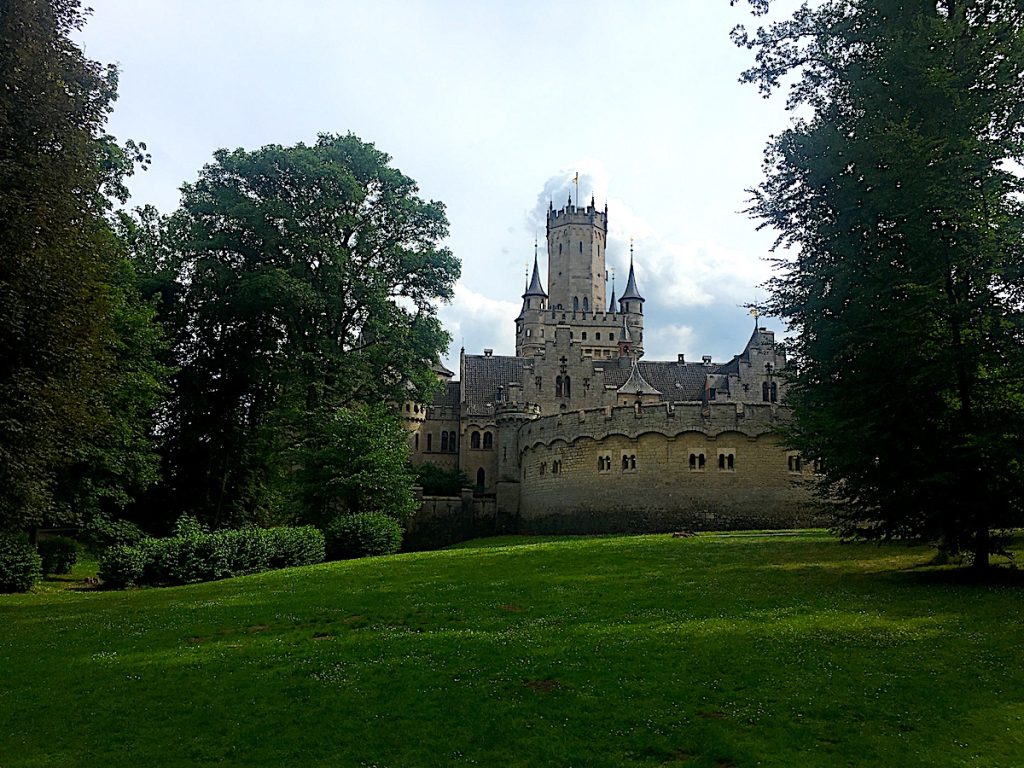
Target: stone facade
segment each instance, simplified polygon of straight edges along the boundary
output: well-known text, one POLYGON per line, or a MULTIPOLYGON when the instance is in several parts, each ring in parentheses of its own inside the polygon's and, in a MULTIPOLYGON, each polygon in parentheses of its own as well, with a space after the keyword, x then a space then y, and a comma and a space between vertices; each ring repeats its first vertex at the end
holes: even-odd
POLYGON ((781 445, 774 431, 788 416, 780 376, 787 363, 770 330, 756 325, 744 350, 725 363, 702 360, 647 361, 643 358, 644 300, 637 287, 632 261, 625 291, 605 307, 607 210, 597 211, 592 200, 588 207, 549 208, 547 233, 550 297, 543 288, 537 259, 515 324, 516 356, 460 354, 459 376, 438 366, 444 389, 430 404, 405 404, 412 460, 463 469, 480 494, 495 497, 495 530, 580 533, 715 528, 774 528, 820 523, 809 510, 809 467, 781 445))

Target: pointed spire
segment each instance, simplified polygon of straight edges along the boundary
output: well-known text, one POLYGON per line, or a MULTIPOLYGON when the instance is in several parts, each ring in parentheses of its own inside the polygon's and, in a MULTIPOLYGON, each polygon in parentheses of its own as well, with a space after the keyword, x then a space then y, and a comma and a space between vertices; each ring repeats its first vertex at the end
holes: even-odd
POLYGON ((632 369, 629 377, 623 385, 617 390, 617 394, 622 395, 655 395, 660 397, 662 393, 647 382, 642 375, 640 371, 638 362, 634 361, 632 369))
POLYGON ((637 288, 635 278, 633 260, 633 244, 631 238, 630 251, 630 269, 626 288, 623 294, 620 298, 621 301, 631 300, 643 302, 646 300, 640 294, 637 288))
POLYGON ((537 296, 547 298, 548 296, 541 283, 539 271, 537 249, 537 244, 535 239, 535 255, 532 276, 530 283, 524 295, 524 299, 530 296, 537 296))
POLYGON ((609 303, 608 312, 613 314, 618 311, 617 304, 617 300, 615 295, 614 282, 613 284, 610 301, 609 303))

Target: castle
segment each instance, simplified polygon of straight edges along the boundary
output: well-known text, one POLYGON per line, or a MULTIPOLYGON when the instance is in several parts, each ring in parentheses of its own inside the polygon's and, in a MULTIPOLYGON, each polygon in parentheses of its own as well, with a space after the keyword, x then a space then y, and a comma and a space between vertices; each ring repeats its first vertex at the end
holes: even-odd
POLYGON ((795 452, 785 450, 773 431, 787 416, 781 374, 787 363, 770 330, 756 326, 744 350, 726 363, 698 360, 649 361, 644 358, 644 300, 634 275, 632 247, 627 285, 621 296, 606 299, 608 210, 598 210, 592 200, 586 208, 571 204, 547 211, 548 292, 543 287, 536 252, 532 272, 515 325, 515 356, 500 356, 485 348, 483 355, 460 354, 459 375, 437 365, 444 388, 429 405, 410 403, 403 406, 412 460, 465 471, 480 495, 494 498, 499 531, 576 533, 724 528, 775 528, 816 523, 810 508, 806 478, 813 472, 795 452))

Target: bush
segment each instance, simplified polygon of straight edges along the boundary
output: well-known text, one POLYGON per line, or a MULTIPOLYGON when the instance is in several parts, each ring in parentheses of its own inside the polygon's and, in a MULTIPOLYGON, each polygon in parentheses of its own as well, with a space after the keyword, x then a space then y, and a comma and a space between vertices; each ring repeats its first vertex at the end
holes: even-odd
POLYGON ((367 512, 353 515, 344 515, 337 517, 329 523, 325 532, 328 546, 327 552, 330 559, 343 559, 396 553, 401 545, 403 533, 401 525, 391 517, 381 512, 367 512))
POLYGON ((35 547, 29 542, 26 534, 0 533, 0 592, 26 592, 42 577, 41 558, 35 547))
POLYGON ((259 572, 274 568, 315 564, 324 561, 324 535, 314 527, 262 529, 252 528, 205 533, 195 527, 177 526, 186 534, 163 539, 145 539, 134 546, 120 546, 109 549, 101 561, 101 577, 112 586, 121 587, 139 584, 172 585, 202 582, 259 572))
POLYGON ((263 532, 268 538, 271 547, 270 568, 294 567, 315 564, 325 561, 325 534, 313 526, 301 526, 299 527, 282 527, 267 529, 263 532))
POLYGON ((99 567, 99 576, 106 586, 114 588, 123 588, 140 584, 147 582, 144 576, 148 565, 151 561, 151 553, 144 540, 137 545, 116 545, 107 549, 101 557, 99 567))
POLYGON ((36 546, 41 557, 42 567, 42 572, 47 575, 54 574, 68 574, 78 559, 78 548, 75 541, 66 537, 53 537, 40 540, 36 546))

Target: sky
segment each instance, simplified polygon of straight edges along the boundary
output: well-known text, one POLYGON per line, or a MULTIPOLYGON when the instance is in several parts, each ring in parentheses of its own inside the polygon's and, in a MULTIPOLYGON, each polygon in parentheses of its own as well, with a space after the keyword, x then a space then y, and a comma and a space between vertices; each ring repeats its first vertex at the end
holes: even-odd
MULTIPOLYGON (((193 181, 216 149, 314 142, 318 133, 353 133, 391 155, 393 165, 418 182, 422 197, 444 202, 451 225, 447 245, 463 264, 453 301, 438 310, 453 340, 445 363, 456 371, 460 346, 470 353, 514 354, 514 320, 520 308, 525 274, 538 236, 545 285, 544 213, 550 199, 563 206, 579 172, 579 200, 609 206, 608 266, 615 271, 617 293, 625 286, 632 237, 637 283, 645 299, 645 358, 728 360, 743 349, 754 324, 744 305, 764 299, 774 235, 743 214, 749 189, 760 181, 764 145, 790 122, 782 93, 767 101, 738 79, 754 54, 734 47, 727 34, 736 24, 758 25, 743 2, 731 7, 728 0, 681 0, 567 3, 469 0, 88 0, 94 12, 77 39, 91 58, 120 67, 120 96, 107 127, 115 137, 146 142, 153 165, 130 180, 131 206, 150 203, 166 214, 177 208, 181 183, 193 181)), ((795 7, 793 0, 781 0, 767 20, 781 18, 795 7)), ((762 318, 762 324, 783 332, 780 321, 762 318)))

